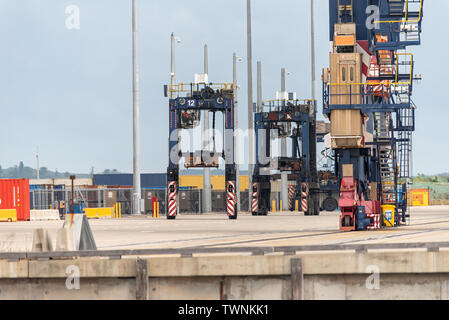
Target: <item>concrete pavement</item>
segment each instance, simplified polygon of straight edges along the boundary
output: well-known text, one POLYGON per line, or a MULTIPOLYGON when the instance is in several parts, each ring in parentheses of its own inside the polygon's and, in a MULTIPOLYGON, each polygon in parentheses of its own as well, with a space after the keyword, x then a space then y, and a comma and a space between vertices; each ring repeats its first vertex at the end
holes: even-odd
MULTIPOLYGON (((161 248, 178 248, 200 246, 212 247, 229 246, 287 246, 343 244, 392 243, 425 242, 442 242, 449 241, 449 206, 412 208, 412 217, 410 225, 399 228, 390 228, 377 231, 343 233, 338 230, 338 213, 324 213, 316 217, 307 217, 299 213, 274 213, 264 217, 255 217, 242 213, 236 221, 228 220, 224 214, 212 214, 199 216, 193 215, 180 215, 175 221, 167 220, 163 217, 156 219, 147 216, 135 217, 126 217, 120 220, 89 220, 99 250, 161 248)), ((55 242, 57 229, 62 227, 62 221, 53 221, 35 222, 0 223, 0 252, 17 252, 30 251, 31 247, 33 230, 37 228, 46 228, 55 242)))

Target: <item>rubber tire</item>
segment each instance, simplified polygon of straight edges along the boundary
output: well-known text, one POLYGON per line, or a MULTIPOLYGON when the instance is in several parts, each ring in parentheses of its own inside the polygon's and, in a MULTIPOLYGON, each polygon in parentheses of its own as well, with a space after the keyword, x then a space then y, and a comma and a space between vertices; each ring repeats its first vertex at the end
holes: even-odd
POLYGON ((176 218, 176 216, 171 216, 167 215, 167 220, 175 220, 176 218))
POLYGON ((230 216, 228 215, 229 220, 237 220, 237 214, 233 215, 235 216, 230 216))
POLYGON ((330 198, 326 198, 323 202, 323 207, 324 211, 331 212, 335 211, 338 207, 338 203, 336 199, 329 197, 330 198))

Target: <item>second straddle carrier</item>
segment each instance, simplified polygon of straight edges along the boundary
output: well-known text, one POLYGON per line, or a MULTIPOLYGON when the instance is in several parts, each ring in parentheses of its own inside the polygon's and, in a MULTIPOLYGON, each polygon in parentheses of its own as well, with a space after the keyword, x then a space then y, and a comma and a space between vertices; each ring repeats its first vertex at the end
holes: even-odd
POLYGON ((262 112, 255 113, 256 154, 256 164, 253 175, 251 212, 253 216, 262 215, 267 215, 270 210, 271 182, 274 171, 288 172, 296 176, 296 185, 289 186, 289 210, 294 211, 296 201, 300 202, 302 211, 307 215, 319 215, 320 209, 319 196, 320 188, 318 180, 316 153, 317 138, 316 131, 316 102, 311 100, 273 100, 262 103, 262 112), (290 137, 292 141, 292 151, 290 157, 273 157, 272 143, 275 139, 290 137))
POLYGON ((167 171, 167 204, 166 215, 168 219, 175 219, 179 212, 179 200, 178 196, 179 186, 179 162, 183 156, 186 168, 218 168, 220 158, 225 160, 226 212, 229 219, 237 219, 236 178, 236 168, 234 156, 234 89, 232 84, 218 84, 210 83, 206 80, 193 83, 165 86, 165 96, 170 98, 169 103, 169 129, 170 133, 169 146, 169 163, 167 171), (224 145, 223 152, 217 153, 214 146, 213 152, 201 150, 193 152, 182 153, 180 146, 180 131, 195 128, 201 124, 201 113, 205 110, 213 114, 213 134, 215 134, 216 112, 222 113, 224 120, 224 145))

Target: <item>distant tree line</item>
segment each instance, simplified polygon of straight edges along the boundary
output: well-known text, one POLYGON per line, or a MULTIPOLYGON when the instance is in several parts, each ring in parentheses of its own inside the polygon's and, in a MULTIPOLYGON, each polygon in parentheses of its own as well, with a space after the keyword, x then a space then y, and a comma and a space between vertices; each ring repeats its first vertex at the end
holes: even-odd
MULTIPOLYGON (((3 168, 0 164, 0 178, 7 179, 37 179, 37 170, 33 168, 24 165, 22 160, 19 164, 9 168, 3 168)), ((39 173, 40 179, 61 179, 68 178, 75 173, 65 172, 58 172, 57 168, 54 171, 50 170, 46 167, 40 167, 39 173)), ((89 178, 93 177, 94 171, 92 167, 90 174, 86 174, 82 173, 74 174, 79 178, 89 178)), ((102 173, 107 174, 119 174, 120 172, 116 169, 107 169, 102 173)))
POLYGON ((419 174, 415 177, 413 178, 414 182, 418 182, 435 183, 449 183, 449 173, 444 173, 446 174, 442 174, 433 176, 427 176, 423 174, 419 174))

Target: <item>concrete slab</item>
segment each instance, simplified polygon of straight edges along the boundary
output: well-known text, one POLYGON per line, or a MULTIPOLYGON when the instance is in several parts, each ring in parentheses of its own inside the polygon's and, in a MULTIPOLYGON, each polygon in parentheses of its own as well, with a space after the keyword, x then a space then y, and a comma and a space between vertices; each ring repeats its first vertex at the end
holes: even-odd
MULTIPOLYGON (((147 216, 137 217, 128 217, 118 220, 89 220, 99 250, 166 248, 180 248, 198 246, 210 247, 249 246, 295 246, 306 245, 351 244, 421 242, 449 242, 449 206, 412 208, 411 225, 398 228, 386 229, 379 231, 345 233, 338 231, 338 212, 324 213, 317 217, 307 217, 299 213, 275 213, 265 217, 256 217, 246 214, 240 214, 239 219, 234 221, 229 220, 224 214, 212 214, 199 216, 193 215, 181 215, 175 220, 167 220, 163 217, 157 220, 147 216)), ((57 231, 62 227, 63 221, 33 221, 32 222, 0 223, 0 252, 23 252, 31 250, 33 229, 44 228, 48 230, 52 239, 56 239, 57 231)))

